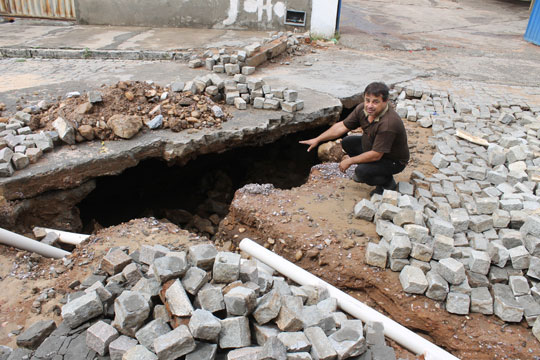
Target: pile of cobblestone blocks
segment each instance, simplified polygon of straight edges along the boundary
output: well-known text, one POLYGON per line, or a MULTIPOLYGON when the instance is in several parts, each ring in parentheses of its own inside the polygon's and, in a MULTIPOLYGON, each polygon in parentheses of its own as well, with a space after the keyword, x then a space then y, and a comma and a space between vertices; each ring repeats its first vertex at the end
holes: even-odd
MULTIPOLYGON (((77 292, 69 294, 61 311, 63 321, 57 329, 53 321, 41 321, 33 325, 16 339, 20 348, 12 351, 23 352, 34 360, 54 359, 120 359, 127 360, 184 358, 188 360, 235 359, 378 359, 391 360, 396 358, 394 349, 386 345, 382 323, 375 322, 364 324, 360 320, 350 319, 337 309, 337 300, 330 297, 326 288, 289 285, 284 278, 273 276, 273 270, 257 261, 242 259, 238 253, 219 252, 210 244, 193 245, 186 251, 172 251, 162 245, 146 246, 129 254, 125 248, 112 248, 102 260, 100 269, 81 284, 77 292)), ((12 349, 2 348, 6 353, 12 349)))
POLYGON ((368 264, 400 272, 399 278, 405 293, 422 294, 434 300, 445 302, 446 310, 451 313, 465 315, 473 312, 496 316, 507 322, 521 322, 524 318, 540 342, 540 188, 538 184, 540 171, 540 109, 525 103, 513 104, 503 99, 486 103, 486 97, 479 104, 467 102, 442 91, 432 92, 412 87, 399 87, 394 94, 398 98, 397 110, 404 119, 419 122, 421 126, 432 127, 433 137, 429 140, 435 152, 431 163, 439 170, 428 177, 417 171, 413 172, 410 182, 399 182, 397 191, 388 191, 359 202, 354 209, 355 217, 375 222, 380 241, 367 244, 366 260, 368 264), (459 133, 468 135, 465 140, 457 137, 459 133))
POLYGON ((240 110, 246 110, 249 103, 256 109, 278 110, 280 109, 287 112, 295 112, 304 109, 304 101, 298 99, 298 91, 284 87, 274 88, 266 84, 264 80, 257 78, 250 78, 241 74, 237 74, 231 79, 225 79, 216 74, 207 74, 205 75, 196 77, 194 80, 186 82, 176 82, 171 84, 172 91, 187 91, 193 94, 206 94, 214 101, 219 101, 224 100, 226 104, 233 105, 240 110))

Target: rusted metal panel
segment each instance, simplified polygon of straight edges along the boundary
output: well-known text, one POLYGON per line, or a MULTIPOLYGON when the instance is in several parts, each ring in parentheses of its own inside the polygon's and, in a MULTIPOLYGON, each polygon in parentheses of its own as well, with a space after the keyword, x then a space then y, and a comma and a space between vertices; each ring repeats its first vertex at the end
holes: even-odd
POLYGON ((75 20, 74 0, 0 0, 0 14, 2 15, 28 17, 75 20))

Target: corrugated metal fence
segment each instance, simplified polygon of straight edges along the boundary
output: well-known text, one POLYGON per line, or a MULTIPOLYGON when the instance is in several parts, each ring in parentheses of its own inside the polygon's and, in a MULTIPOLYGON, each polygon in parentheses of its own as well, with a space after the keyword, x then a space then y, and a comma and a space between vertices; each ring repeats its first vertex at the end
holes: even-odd
POLYGON ((540 1, 536 0, 534 4, 529 20, 527 28, 524 36, 525 40, 533 43, 540 46, 540 1))
POLYGON ((74 0, 0 0, 0 15, 42 18, 59 19, 75 20, 76 16, 75 15, 74 0))

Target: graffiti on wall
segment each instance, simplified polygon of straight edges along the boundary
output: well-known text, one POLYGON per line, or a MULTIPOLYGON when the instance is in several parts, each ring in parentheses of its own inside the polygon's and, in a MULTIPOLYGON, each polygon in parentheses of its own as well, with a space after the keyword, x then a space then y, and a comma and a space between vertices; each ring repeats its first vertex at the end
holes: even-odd
MULTIPOLYGON (((271 0, 243 0, 243 10, 247 13, 257 13, 259 22, 263 21, 263 19, 265 13, 267 22, 271 22, 274 14, 280 18, 285 16, 286 8, 285 4, 279 0, 273 4, 271 0)), ((233 25, 237 20, 240 9, 241 0, 230 0, 230 6, 228 12, 228 18, 223 21, 223 25, 233 25)))

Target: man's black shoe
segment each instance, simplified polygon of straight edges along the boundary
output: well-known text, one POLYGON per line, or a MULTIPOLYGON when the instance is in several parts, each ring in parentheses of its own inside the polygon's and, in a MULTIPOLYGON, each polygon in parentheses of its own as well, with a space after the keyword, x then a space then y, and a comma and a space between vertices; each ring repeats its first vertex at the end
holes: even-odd
POLYGON ((370 192, 370 196, 374 196, 372 195, 377 194, 382 195, 384 191, 384 189, 381 185, 377 185, 375 189, 370 192))
POLYGON ((361 182, 356 173, 353 173, 352 178, 352 180, 356 182, 361 183, 361 182))
POLYGON ((387 190, 391 190, 395 191, 397 189, 397 185, 394 179, 392 178, 390 182, 384 185, 384 189, 387 190))

